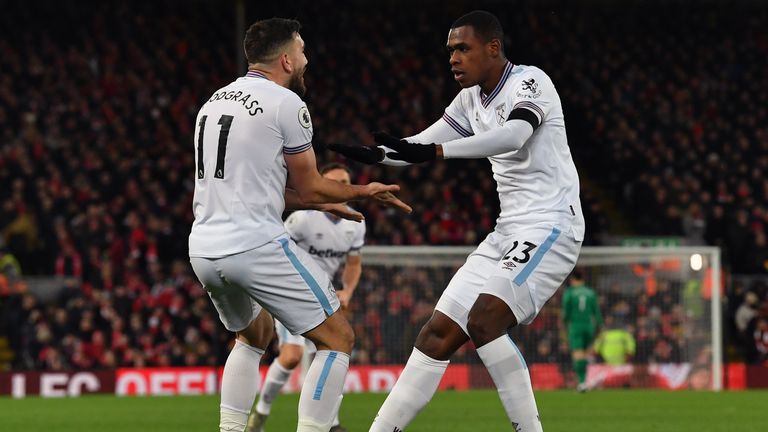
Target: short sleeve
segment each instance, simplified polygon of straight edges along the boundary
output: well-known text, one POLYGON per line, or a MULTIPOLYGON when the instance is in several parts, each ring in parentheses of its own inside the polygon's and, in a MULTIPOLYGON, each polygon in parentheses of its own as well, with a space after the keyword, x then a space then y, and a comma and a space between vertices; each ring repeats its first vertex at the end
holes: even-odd
POLYGON ((537 68, 530 68, 523 73, 515 87, 512 91, 510 105, 512 108, 507 120, 520 119, 527 121, 533 126, 534 130, 545 121, 549 113, 555 105, 559 103, 559 98, 551 80, 544 72, 537 68))
POLYGON ((289 96, 285 97, 279 106, 277 120, 283 140, 283 152, 286 154, 297 154, 308 150, 312 145, 313 130, 311 118, 306 104, 295 94, 291 93, 289 96))
POLYGON ((359 252, 364 245, 365 241, 366 227, 364 222, 356 223, 356 231, 354 240, 350 249, 350 251, 355 251, 359 252))
POLYGON ((446 109, 442 119, 446 122, 463 137, 468 137, 473 135, 472 127, 469 120, 470 114, 470 104, 465 99, 466 91, 461 91, 446 109))
POLYGON ((296 211, 289 215, 285 222, 285 226, 286 230, 292 239, 297 243, 302 242, 305 238, 303 231, 303 227, 306 215, 304 211, 296 211))

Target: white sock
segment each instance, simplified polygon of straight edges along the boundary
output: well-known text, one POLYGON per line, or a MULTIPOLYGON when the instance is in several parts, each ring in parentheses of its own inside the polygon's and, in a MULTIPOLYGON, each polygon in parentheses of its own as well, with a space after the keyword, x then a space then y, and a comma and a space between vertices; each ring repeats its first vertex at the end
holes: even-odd
POLYGON ((332 422, 338 411, 342 396, 343 386, 349 366, 349 355, 343 352, 323 350, 317 352, 307 372, 302 388, 298 410, 299 418, 297 432, 327 432, 332 426, 332 422))
POLYGON ((529 372, 524 359, 516 346, 508 336, 504 335, 489 343, 477 349, 477 353, 486 367, 496 386, 507 415, 515 428, 515 432, 542 432, 542 428, 532 388, 529 372))
POLYGON ((220 420, 220 431, 244 431, 249 412, 258 391, 260 378, 259 373, 259 364, 264 351, 237 340, 227 359, 223 373, 221 389, 220 420))
POLYGON ((263 415, 269 415, 271 411, 271 407, 274 400, 277 396, 284 385, 287 381, 291 374, 292 370, 284 368, 276 358, 270 366, 266 375, 264 384, 263 384, 260 397, 256 406, 256 412, 263 415))
POLYGON ((334 426, 339 426, 340 424, 339 413, 338 410, 331 424, 332 428, 334 426))
POLYGON ((374 432, 391 432, 395 430, 403 430, 427 404, 435 393, 450 361, 442 361, 433 359, 414 348, 401 375, 380 409, 369 431, 374 432))

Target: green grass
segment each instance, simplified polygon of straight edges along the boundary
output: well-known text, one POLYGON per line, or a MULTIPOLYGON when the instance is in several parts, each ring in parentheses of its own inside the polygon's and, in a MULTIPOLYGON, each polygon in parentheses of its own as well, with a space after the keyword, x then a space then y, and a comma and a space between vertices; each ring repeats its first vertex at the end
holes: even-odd
MULTIPOLYGON (((679 432, 754 432, 768 430, 768 391, 726 392, 722 393, 645 391, 599 391, 583 394, 567 391, 539 392, 537 398, 545 431, 636 432, 660 431, 679 432)), ((217 430, 218 410, 218 397, 150 397, 144 398, 104 396, 91 396, 74 399, 51 399, 31 398, 20 400, 0 398, 0 432, 55 431, 59 432, 74 431, 82 432, 97 431, 123 432, 132 431, 156 431, 213 432, 217 430)), ((491 391, 440 392, 407 430, 411 432, 445 431, 458 432, 511 431, 496 393, 491 391)), ((355 394, 345 396, 341 416, 343 423, 353 432, 366 432, 385 395, 381 394, 355 394)), ((277 399, 268 423, 268 432, 290 432, 295 430, 297 395, 284 395, 277 399)))

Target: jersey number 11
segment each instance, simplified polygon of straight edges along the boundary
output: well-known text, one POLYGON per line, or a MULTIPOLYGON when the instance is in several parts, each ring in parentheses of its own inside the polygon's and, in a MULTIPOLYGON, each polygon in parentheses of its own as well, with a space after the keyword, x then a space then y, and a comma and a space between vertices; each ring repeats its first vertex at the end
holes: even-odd
MULTIPOLYGON (((224 179, 224 167, 227 144, 228 137, 234 116, 228 115, 222 115, 217 123, 221 126, 219 136, 217 154, 216 165, 213 178, 224 179)), ((206 120, 208 116, 205 115, 200 118, 199 127, 197 149, 197 179, 203 179, 205 172, 205 166, 203 158, 203 140, 206 120)))

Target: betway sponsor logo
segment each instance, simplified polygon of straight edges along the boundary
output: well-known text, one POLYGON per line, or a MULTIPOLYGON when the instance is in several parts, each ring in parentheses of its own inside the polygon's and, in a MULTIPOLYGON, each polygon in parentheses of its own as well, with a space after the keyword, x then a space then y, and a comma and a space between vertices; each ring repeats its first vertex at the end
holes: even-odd
POLYGON ((346 251, 337 251, 330 249, 321 250, 315 249, 311 244, 308 252, 310 255, 314 255, 323 258, 340 258, 344 257, 347 253, 346 251))

